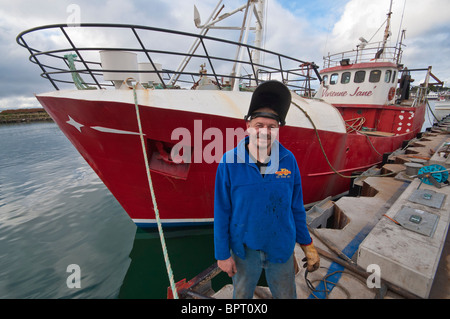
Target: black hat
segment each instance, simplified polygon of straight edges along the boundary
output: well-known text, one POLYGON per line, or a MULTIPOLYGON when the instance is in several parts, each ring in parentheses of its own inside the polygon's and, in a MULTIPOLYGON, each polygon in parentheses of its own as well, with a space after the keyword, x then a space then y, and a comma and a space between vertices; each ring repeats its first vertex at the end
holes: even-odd
POLYGON ((272 80, 261 83, 253 92, 249 108, 248 113, 244 118, 246 120, 257 117, 265 117, 272 118, 280 122, 281 126, 285 125, 285 119, 291 103, 291 94, 288 88, 281 82, 275 80, 272 80), (259 108, 268 107, 277 113, 277 115, 267 112, 256 112, 259 108))

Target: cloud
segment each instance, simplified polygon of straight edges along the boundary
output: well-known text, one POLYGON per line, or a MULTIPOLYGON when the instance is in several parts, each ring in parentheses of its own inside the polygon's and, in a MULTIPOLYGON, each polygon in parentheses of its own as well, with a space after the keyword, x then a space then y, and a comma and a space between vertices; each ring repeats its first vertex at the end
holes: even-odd
MULTIPOLYGON (((387 46, 393 46, 397 43, 400 30, 406 29, 406 37, 404 41, 403 63, 410 68, 423 68, 433 64, 433 73, 444 80, 449 80, 450 72, 450 64, 441 60, 450 49, 450 44, 448 40, 450 17, 447 13, 450 11, 450 2, 445 0, 428 0, 425 5, 423 1, 417 0, 397 1, 392 2, 391 34, 387 46)), ((331 53, 347 50, 356 49, 359 37, 363 36, 366 40, 381 41, 384 34, 385 22, 389 8, 390 0, 373 1, 369 0, 350 0, 345 6, 344 12, 335 25, 328 41, 331 53)))
MULTIPOLYGON (((381 40, 384 30, 384 26, 380 29, 387 16, 390 0, 380 0, 376 1, 368 0, 351 0, 346 4, 344 12, 339 20, 335 25, 333 29, 333 37, 341 43, 336 45, 346 45, 362 36, 368 40, 376 34, 375 40, 381 40)), ((443 0, 433 0, 427 1, 425 6, 423 1, 419 0, 408 0, 405 5, 405 1, 394 1, 392 8, 391 28, 392 34, 392 40, 396 41, 401 22, 401 28, 407 30, 408 36, 413 37, 426 36, 435 29, 449 24, 450 20, 448 13, 450 9, 450 2, 443 0)))
POLYGON ((0 98, 0 111, 3 109, 7 109, 26 108, 32 108, 41 107, 41 106, 35 97, 13 96, 12 97, 2 98, 0 98))
MULTIPOLYGON (((204 23, 217 3, 217 0, 135 0, 131 1, 115 0, 102 1, 82 0, 43 0, 39 1, 19 0, 0 0, 0 51, 2 55, 0 62, 0 107, 17 107, 21 105, 28 105, 33 94, 53 90, 51 84, 39 76, 41 69, 28 61, 28 52, 16 43, 15 38, 19 32, 36 26, 57 23, 67 23, 73 16, 72 4, 79 6, 79 15, 81 22, 114 23, 123 23, 152 26, 194 33, 199 33, 193 22, 193 7, 195 3, 204 23)), ((381 40, 384 29, 383 23, 389 8, 389 0, 320 0, 305 2, 286 0, 268 0, 267 24, 265 48, 307 61, 314 61, 317 65, 322 66, 322 57, 329 52, 354 49, 358 43, 358 38, 362 36, 368 40, 374 35, 374 40, 381 40)), ((426 67, 432 64, 434 73, 443 80, 450 81, 450 63, 445 58, 450 52, 449 36, 450 32, 450 0, 428 0, 425 5, 422 0, 407 0, 403 16, 402 28, 407 29, 406 34, 403 61, 409 67, 426 67)), ((158 44, 166 48, 186 52, 191 42, 180 42, 172 37, 160 39, 145 38, 145 44, 149 46, 158 44)), ((404 6, 404 0, 394 0, 393 5, 391 45, 396 43, 404 6)), ((90 45, 106 43, 110 44, 118 40, 111 37, 95 37, 92 33, 73 34, 75 41, 85 41, 90 45)), ((208 36, 237 40, 238 32, 211 30, 208 36)), ((230 11, 246 2, 242 0, 224 0, 225 8, 220 14, 230 11)), ((241 25, 243 14, 239 13, 234 16, 232 20, 223 22, 222 25, 241 25)), ((45 41, 61 42, 62 38, 50 33, 45 35, 45 41)), ((166 60, 164 67, 175 69, 177 62, 166 60)), ((133 40, 131 36, 125 36, 119 41, 126 43, 133 40)), ((220 52, 219 48, 213 47, 213 53, 220 52)), ((39 37, 34 40, 43 43, 39 37)), ((197 61, 193 67, 198 69, 197 61)))
MULTIPOLYGON (((99 2, 86 0, 74 1, 70 0, 48 1, 32 1, 22 0, 8 1, 0 0, 0 51, 2 55, 0 62, 0 108, 13 108, 31 105, 36 106, 35 102, 30 104, 30 99, 34 99, 33 94, 52 90, 53 88, 50 83, 40 77, 41 71, 39 67, 28 60, 29 52, 16 43, 16 37, 20 32, 37 26, 62 23, 67 23, 74 12, 69 6, 75 2, 79 9, 80 22, 146 24, 169 27, 171 23, 177 29, 177 22, 170 16, 184 9, 189 1, 183 1, 177 9, 174 3, 162 0, 142 1, 122 1, 112 0, 99 2)), ((29 38, 30 43, 40 43, 38 47, 44 50, 48 48, 45 44, 58 43, 66 43, 64 38, 53 33, 45 32, 41 36, 29 38)), ((108 40, 110 45, 115 40, 111 38, 103 38, 103 42, 108 40)), ((75 35, 73 40, 81 40, 79 36, 75 35)), ((181 25, 181 29, 187 29, 187 25, 181 25)), ((88 43, 90 38, 84 38, 88 43)))

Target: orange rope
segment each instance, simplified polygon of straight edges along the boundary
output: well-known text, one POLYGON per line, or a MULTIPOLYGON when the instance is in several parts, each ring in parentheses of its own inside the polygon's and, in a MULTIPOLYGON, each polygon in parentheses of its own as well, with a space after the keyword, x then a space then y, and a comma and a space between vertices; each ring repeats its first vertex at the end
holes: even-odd
POLYGON ((365 118, 363 117, 358 117, 360 118, 356 118, 345 120, 345 124, 347 128, 347 132, 350 133, 354 131, 359 131, 361 130, 363 125, 365 122, 365 118))
POLYGON ((401 226, 401 224, 395 220, 385 214, 382 215, 386 217, 395 223, 396 224, 401 226))

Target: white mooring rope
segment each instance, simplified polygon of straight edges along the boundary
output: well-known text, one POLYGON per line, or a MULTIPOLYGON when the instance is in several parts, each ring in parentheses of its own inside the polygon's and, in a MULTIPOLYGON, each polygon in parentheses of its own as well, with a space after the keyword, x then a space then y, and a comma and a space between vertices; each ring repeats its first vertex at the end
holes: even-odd
POLYGON ((172 270, 168 254, 164 236, 162 227, 159 215, 159 211, 157 205, 156 198, 151 177, 148 160, 147 153, 145 145, 144 136, 142 129, 139 110, 136 92, 136 85, 133 86, 133 91, 136 113, 140 136, 142 149, 143 154, 146 168, 147 177, 152 199, 157 224, 164 257, 166 268, 168 275, 174 299, 178 299, 178 295, 175 284, 172 270))

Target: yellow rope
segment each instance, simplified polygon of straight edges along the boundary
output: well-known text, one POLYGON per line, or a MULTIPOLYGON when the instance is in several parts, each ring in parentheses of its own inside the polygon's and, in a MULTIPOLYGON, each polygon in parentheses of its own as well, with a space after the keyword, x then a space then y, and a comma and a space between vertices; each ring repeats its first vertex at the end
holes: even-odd
POLYGON ((178 295, 175 284, 172 270, 169 258, 162 227, 160 219, 159 212, 157 205, 156 198, 151 177, 146 149, 144 140, 144 136, 141 123, 139 110, 136 92, 136 85, 133 86, 133 91, 136 113, 140 136, 143 155, 145 163, 148 182, 151 194, 157 224, 165 262, 168 275, 174 299, 178 299, 178 295))
POLYGON ((358 132, 366 136, 367 139, 372 148, 379 156, 383 156, 382 154, 378 152, 370 139, 368 135, 360 131, 358 132))

